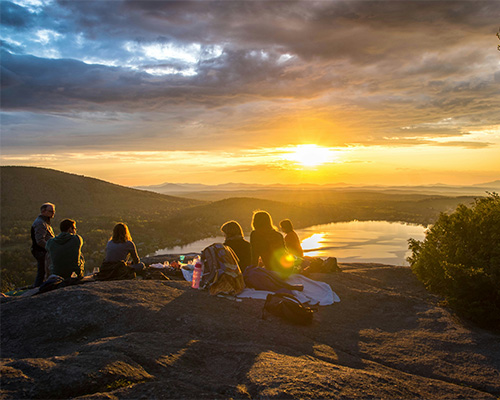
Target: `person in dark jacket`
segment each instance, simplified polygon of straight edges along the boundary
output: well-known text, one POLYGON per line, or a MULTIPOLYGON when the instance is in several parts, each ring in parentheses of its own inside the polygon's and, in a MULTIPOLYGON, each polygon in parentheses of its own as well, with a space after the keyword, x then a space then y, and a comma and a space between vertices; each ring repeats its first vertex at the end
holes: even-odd
POLYGON ((84 275, 84 265, 85 261, 81 251, 83 244, 83 238, 77 234, 76 221, 69 219, 65 219, 60 224, 61 233, 47 242, 46 248, 50 255, 51 262, 50 269, 51 274, 58 275, 65 279, 71 278, 73 271, 80 280, 84 275))
POLYGON ((292 222, 288 219, 285 219, 280 222, 280 226, 285 235, 284 242, 285 240, 285 245, 289 253, 293 255, 298 257, 303 258, 303 250, 301 246, 300 240, 297 234, 294 230, 292 222))
POLYGON ((246 239, 245 241, 242 229, 239 223, 235 221, 228 221, 221 226, 221 230, 225 236, 225 240, 224 245, 229 246, 236 254, 239 260, 239 266, 242 272, 249 266, 251 265, 251 245, 246 239))
POLYGON ((262 265, 266 268, 277 272, 282 278, 289 274, 287 270, 293 266, 293 257, 290 259, 286 249, 283 237, 279 231, 273 226, 272 219, 269 213, 265 211, 257 211, 253 213, 252 224, 253 231, 251 233, 250 240, 252 251, 252 265, 262 265))
POLYGON ((49 274, 50 260, 46 248, 47 241, 55 236, 54 232, 51 225, 51 220, 55 214, 55 205, 48 202, 42 205, 40 209, 40 214, 33 223, 31 229, 31 234, 32 244, 31 251, 37 262, 37 273, 33 287, 39 287, 49 274))

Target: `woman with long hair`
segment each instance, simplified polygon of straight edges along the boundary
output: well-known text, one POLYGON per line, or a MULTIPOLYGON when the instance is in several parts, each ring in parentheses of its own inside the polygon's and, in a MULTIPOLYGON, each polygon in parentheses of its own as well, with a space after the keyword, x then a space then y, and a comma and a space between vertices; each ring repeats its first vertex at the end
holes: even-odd
POLYGON ((273 225, 271 215, 265 211, 255 211, 252 220, 252 226, 253 230, 251 233, 250 240, 252 251, 252 265, 262 265, 266 268, 275 271, 282 276, 288 275, 287 271, 290 267, 285 245, 283 237, 273 225))
POLYGON ((239 223, 235 221, 228 221, 221 226, 221 230, 225 236, 225 240, 224 245, 228 246, 234 251, 237 256, 239 260, 239 266, 242 272, 249 266, 251 265, 251 246, 249 242, 244 239, 243 231, 239 223))
POLYGON ((113 233, 106 247, 106 253, 104 263, 115 263, 123 260, 126 263, 132 262, 131 267, 138 271, 144 270, 145 266, 140 260, 134 243, 130 234, 130 232, 126 224, 122 223, 117 223, 113 229, 113 233))

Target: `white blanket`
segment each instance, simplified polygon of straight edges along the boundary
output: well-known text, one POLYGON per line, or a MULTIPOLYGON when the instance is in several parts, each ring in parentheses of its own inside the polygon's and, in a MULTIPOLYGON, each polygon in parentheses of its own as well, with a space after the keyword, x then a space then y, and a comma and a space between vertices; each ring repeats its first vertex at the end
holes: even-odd
MULTIPOLYGON (((330 305, 336 302, 340 302, 340 299, 327 283, 313 280, 302 275, 298 274, 290 276, 286 281, 291 284, 299 284, 303 285, 304 289, 303 291, 291 291, 297 299, 303 303, 307 303, 311 305, 318 305, 323 306, 330 305)), ((246 288, 236 297, 243 298, 266 299, 267 295, 273 292, 251 289, 253 288, 246 288)))

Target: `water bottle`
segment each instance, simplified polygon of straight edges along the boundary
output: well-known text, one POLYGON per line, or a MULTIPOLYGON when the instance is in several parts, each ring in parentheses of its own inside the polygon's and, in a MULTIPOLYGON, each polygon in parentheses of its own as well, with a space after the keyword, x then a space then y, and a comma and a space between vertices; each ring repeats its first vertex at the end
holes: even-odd
POLYGON ((193 272, 192 284, 192 288, 196 289, 200 289, 199 288, 202 272, 202 265, 199 261, 195 266, 193 272))

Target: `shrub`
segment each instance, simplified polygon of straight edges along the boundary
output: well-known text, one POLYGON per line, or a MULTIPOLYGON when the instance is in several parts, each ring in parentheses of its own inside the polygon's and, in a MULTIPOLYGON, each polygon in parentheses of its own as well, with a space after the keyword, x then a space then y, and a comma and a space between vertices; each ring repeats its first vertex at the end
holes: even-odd
POLYGON ((407 259, 415 275, 431 291, 444 296, 448 304, 460 315, 485 327, 496 328, 500 327, 500 196, 496 193, 488 193, 488 197, 477 199, 470 208, 462 204, 450 215, 441 213, 437 221, 428 231, 423 242, 409 239, 409 247, 413 254, 407 259))

